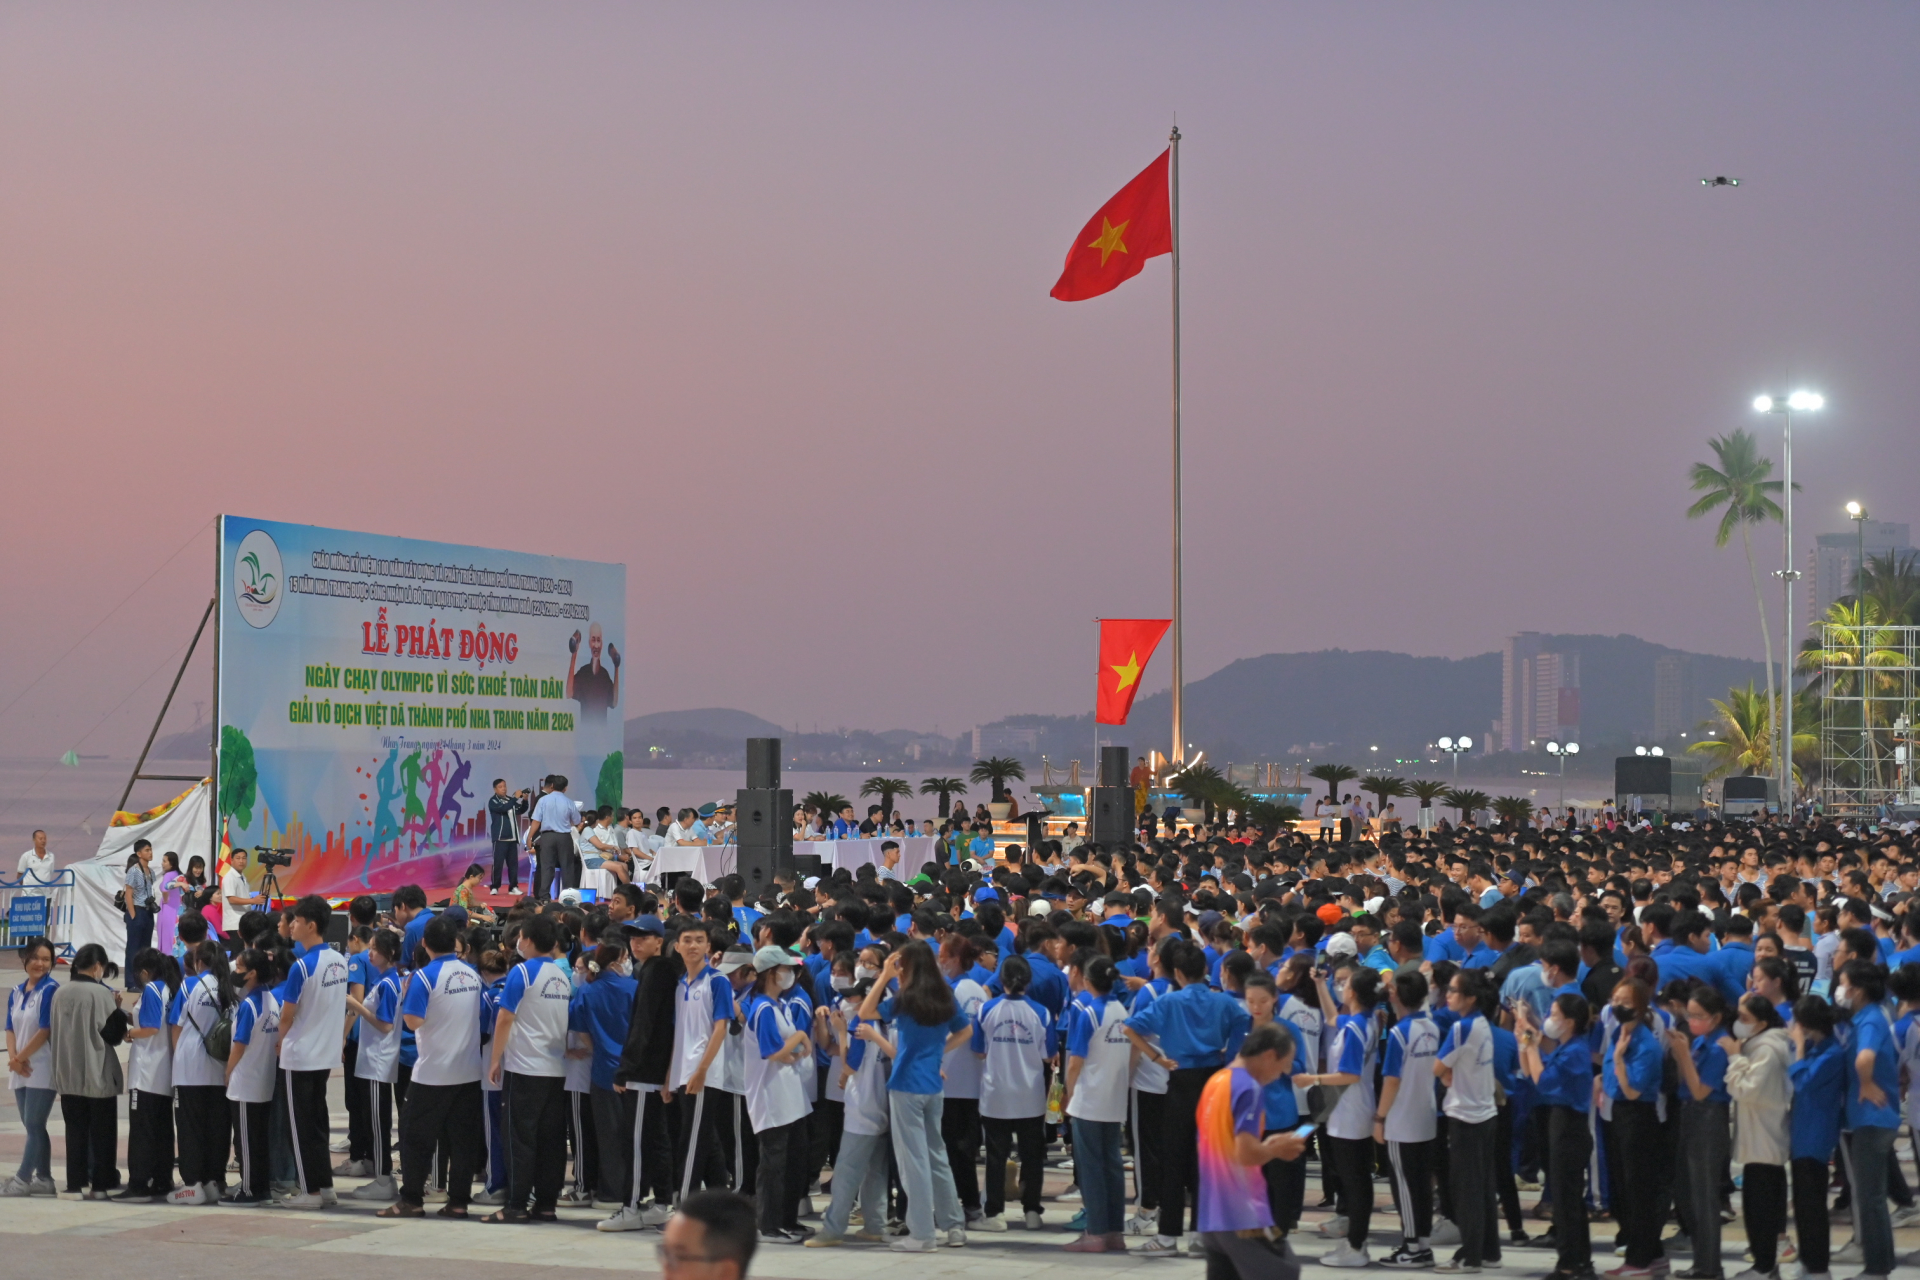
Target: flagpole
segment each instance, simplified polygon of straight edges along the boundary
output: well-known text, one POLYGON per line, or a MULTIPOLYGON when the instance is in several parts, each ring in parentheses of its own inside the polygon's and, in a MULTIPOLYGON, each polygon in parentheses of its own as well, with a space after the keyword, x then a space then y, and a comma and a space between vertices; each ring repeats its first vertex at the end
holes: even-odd
POLYGON ((1180 133, 1176 125, 1170 132, 1170 206, 1172 305, 1172 425, 1173 447, 1172 484, 1173 488, 1171 702, 1172 752, 1169 763, 1178 764, 1184 761, 1182 626, 1182 490, 1179 183, 1179 153, 1180 133))

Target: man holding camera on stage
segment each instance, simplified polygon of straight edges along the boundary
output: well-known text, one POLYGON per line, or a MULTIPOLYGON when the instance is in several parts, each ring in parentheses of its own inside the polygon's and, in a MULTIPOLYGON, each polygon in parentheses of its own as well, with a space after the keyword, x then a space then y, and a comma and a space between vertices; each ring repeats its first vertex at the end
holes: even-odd
POLYGON ((230 851, 227 871, 221 876, 220 887, 223 932, 233 936, 237 932, 241 914, 263 903, 263 897, 253 891, 246 878, 247 849, 235 848, 230 851))

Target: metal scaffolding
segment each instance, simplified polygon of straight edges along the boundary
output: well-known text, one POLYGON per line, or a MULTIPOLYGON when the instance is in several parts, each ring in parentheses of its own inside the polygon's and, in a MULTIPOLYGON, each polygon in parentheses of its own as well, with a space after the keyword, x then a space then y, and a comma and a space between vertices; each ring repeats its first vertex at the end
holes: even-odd
POLYGON ((1916 787, 1912 764, 1912 727, 1920 699, 1920 626, 1857 626, 1825 621, 1817 624, 1819 647, 1806 670, 1820 699, 1818 796, 1829 813, 1875 814, 1883 808, 1920 804, 1920 787, 1916 787))

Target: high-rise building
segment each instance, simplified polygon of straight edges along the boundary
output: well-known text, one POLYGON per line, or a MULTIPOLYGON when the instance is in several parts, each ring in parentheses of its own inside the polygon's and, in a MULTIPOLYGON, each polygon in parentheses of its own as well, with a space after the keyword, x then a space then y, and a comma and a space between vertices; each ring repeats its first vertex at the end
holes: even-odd
POLYGON ((1494 726, 1493 749, 1516 752, 1538 749, 1551 739, 1577 739, 1580 716, 1579 697, 1579 654, 1545 649, 1546 637, 1537 632, 1522 632, 1509 638, 1502 653, 1502 715, 1494 726))
POLYGON ((1909 538, 1910 524, 1868 519, 1857 529, 1850 527, 1844 532, 1817 535, 1811 556, 1810 573, 1812 589, 1807 592, 1808 624, 1818 621, 1837 600, 1852 594, 1859 568, 1862 545, 1868 558, 1913 551, 1909 538))
POLYGON ((1661 740, 1670 739, 1690 730, 1697 717, 1695 713, 1696 679, 1692 654, 1663 654, 1655 660, 1654 683, 1654 738, 1661 740))

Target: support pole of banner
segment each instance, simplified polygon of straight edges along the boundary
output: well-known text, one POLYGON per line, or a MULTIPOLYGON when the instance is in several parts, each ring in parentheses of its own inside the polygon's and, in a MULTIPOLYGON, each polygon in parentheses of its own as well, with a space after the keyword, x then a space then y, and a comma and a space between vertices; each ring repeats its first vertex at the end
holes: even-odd
POLYGON ((1170 209, 1172 304, 1172 425, 1173 447, 1172 484, 1173 488, 1171 702, 1172 751, 1170 762, 1176 765, 1184 761, 1182 610, 1182 457, 1181 434, 1181 341, 1180 308, 1179 159, 1180 133, 1176 125, 1170 132, 1170 209))
MULTIPOLYGON (((219 755, 221 734, 220 673, 220 621, 216 620, 213 647, 212 724, 210 759, 209 831, 210 845, 206 857, 209 882, 217 884, 220 871, 218 852, 220 840, 220 798, 221 780, 219 755)), ((216 613, 220 613, 222 561, 224 556, 224 515, 217 515, 215 519, 215 551, 214 600, 216 613)))
POLYGON ((188 778, 183 775, 145 775, 141 772, 164 719, 215 608, 217 596, 209 601, 175 678, 164 701, 115 810, 124 810, 136 781, 146 777, 155 780, 184 780, 199 781, 198 777, 188 778))

